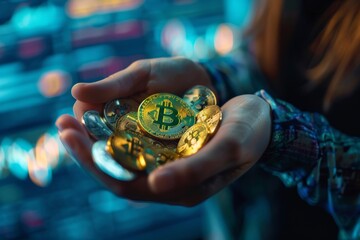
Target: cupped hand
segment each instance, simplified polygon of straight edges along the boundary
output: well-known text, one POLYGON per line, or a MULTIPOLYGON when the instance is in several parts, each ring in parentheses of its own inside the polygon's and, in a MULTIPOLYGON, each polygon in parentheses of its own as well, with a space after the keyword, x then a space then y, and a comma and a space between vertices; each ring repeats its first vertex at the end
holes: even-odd
POLYGON ((157 92, 170 92, 181 96, 184 92, 193 86, 201 84, 213 89, 206 73, 200 66, 189 60, 181 58, 171 58, 169 59, 162 59, 142 60, 119 72, 101 81, 89 84, 78 84, 73 89, 73 95, 77 100, 74 106, 74 110, 77 120, 67 115, 61 116, 57 121, 61 140, 71 156, 76 161, 113 192, 122 197, 134 200, 149 201, 188 206, 198 204, 240 177, 254 165, 264 152, 269 142, 271 121, 269 105, 259 97, 252 95, 244 95, 231 99, 222 107, 223 119, 220 127, 212 139, 195 155, 177 160, 157 169, 149 175, 141 175, 133 181, 125 182, 114 179, 104 173, 95 166, 91 154, 91 148, 93 143, 80 121, 83 113, 88 110, 93 109, 101 111, 104 103, 115 98, 131 98, 140 101, 147 96, 157 92))

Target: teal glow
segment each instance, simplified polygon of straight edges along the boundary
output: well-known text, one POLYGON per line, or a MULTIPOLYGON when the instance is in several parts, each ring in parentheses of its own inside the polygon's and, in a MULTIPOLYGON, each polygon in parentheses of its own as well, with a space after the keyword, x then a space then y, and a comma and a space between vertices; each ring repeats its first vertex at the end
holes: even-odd
POLYGON ((247 25, 251 16, 252 12, 252 10, 253 0, 240 0, 242 1, 236 0, 226 0, 225 3, 225 10, 226 22, 233 24, 241 28, 247 25))
POLYGON ((28 35, 32 35, 40 33, 44 33, 53 32, 57 31, 62 25, 64 21, 64 14, 61 8, 55 6, 50 4, 42 6, 35 8, 27 7, 23 7, 18 10, 14 15, 11 21, 13 28, 17 30, 18 34, 27 36, 28 35))
POLYGON ((28 161, 29 153, 32 147, 28 142, 22 139, 16 139, 18 140, 14 141, 8 149, 7 154, 8 152, 7 164, 8 162, 8 167, 11 173, 18 178, 22 180, 26 179, 28 175, 28 161))

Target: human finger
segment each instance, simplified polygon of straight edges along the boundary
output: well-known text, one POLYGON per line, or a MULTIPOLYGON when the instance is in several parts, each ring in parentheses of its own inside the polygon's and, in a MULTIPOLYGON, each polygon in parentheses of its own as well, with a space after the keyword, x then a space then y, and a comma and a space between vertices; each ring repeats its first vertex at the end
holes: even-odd
POLYGON ((245 96, 235 99, 224 105, 223 110, 223 121, 218 131, 210 142, 194 155, 187 158, 175 161, 152 173, 149 178, 153 192, 170 192, 179 189, 189 188, 193 186, 199 185, 206 180, 228 169, 236 166, 245 165, 249 166, 254 163, 259 159, 269 140, 269 134, 266 128, 269 128, 267 116, 265 112, 270 113, 265 110, 269 107, 262 103, 259 105, 257 100, 251 96, 245 96))
POLYGON ((176 204, 176 201, 182 193, 172 194, 174 195, 160 194, 154 194, 149 187, 146 174, 138 173, 136 179, 129 181, 122 181, 112 178, 97 167, 92 157, 92 150, 91 152, 92 143, 88 137, 74 128, 68 128, 61 131, 60 135, 60 139, 74 161, 88 171, 91 175, 97 179, 114 193, 119 196, 129 199, 134 200, 161 202, 176 204))
POLYGON ((85 112, 90 110, 94 110, 98 112, 100 113, 98 114, 102 114, 103 108, 103 104, 96 104, 84 102, 78 101, 76 101, 73 106, 73 111, 76 118, 79 122, 82 122, 82 118, 85 112))
POLYGON ((55 124, 59 131, 60 132, 65 129, 73 129, 80 132, 84 134, 87 134, 87 132, 83 125, 80 124, 76 119, 71 116, 67 114, 65 114, 61 116, 56 120, 55 124))
POLYGON ((125 98, 140 92, 146 90, 147 82, 150 75, 151 67, 150 60, 140 60, 132 64, 127 68, 112 75, 102 80, 92 83, 79 83, 75 85, 72 89, 72 95, 78 100, 83 102, 94 103, 103 103, 119 97, 125 98))

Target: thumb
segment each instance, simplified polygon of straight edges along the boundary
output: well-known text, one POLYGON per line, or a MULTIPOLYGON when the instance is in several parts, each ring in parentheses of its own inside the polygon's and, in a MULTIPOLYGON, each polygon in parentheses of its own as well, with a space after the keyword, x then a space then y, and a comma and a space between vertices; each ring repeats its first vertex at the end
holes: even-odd
POLYGON ((114 74, 102 80, 92 83, 79 83, 75 85, 72 89, 72 94, 74 98, 80 101, 90 103, 102 103, 118 98, 128 97, 137 93, 145 90, 149 79, 151 69, 151 65, 150 60, 140 60, 135 62, 125 69, 114 74))

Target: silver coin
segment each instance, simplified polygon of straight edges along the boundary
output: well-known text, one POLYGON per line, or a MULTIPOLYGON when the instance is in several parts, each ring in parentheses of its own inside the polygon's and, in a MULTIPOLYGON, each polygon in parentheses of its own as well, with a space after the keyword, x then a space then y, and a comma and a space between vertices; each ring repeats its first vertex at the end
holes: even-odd
POLYGON ((92 137, 93 137, 97 140, 105 140, 109 138, 111 136, 112 132, 107 126, 104 122, 99 113, 99 112, 92 110, 88 110, 90 111, 85 112, 83 116, 82 121, 88 131, 92 137))
POLYGON ((92 149, 92 154, 95 165, 101 170, 108 175, 118 180, 125 181, 130 181, 136 178, 136 175, 132 172, 129 171, 124 168, 112 158, 112 156, 107 152, 106 148, 107 144, 106 141, 99 141, 95 143, 94 142, 92 149))
POLYGON ((198 85, 190 89, 184 94, 183 99, 191 108, 193 110, 197 113, 204 109, 207 106, 212 105, 216 105, 217 103, 215 94, 208 88, 204 86, 198 85))
POLYGON ((137 111, 139 104, 135 101, 131 99, 114 99, 113 101, 107 102, 104 108, 104 116, 106 123, 111 130, 115 131, 117 121, 123 116, 131 112, 137 112, 137 111))

